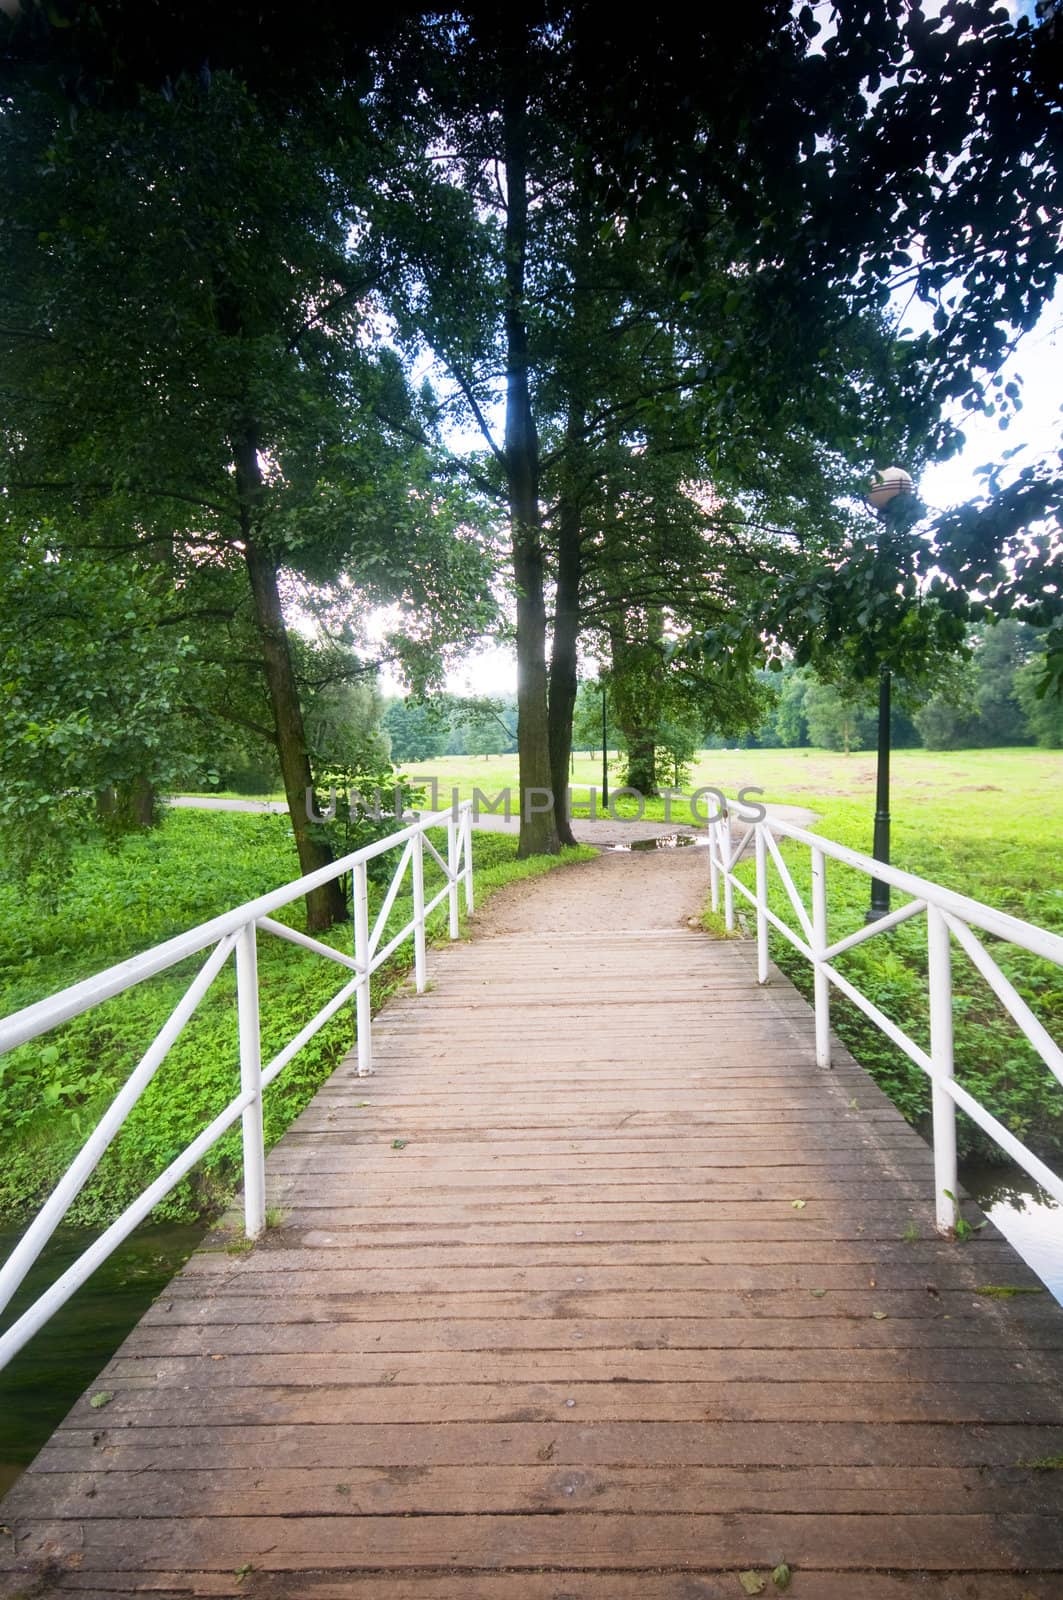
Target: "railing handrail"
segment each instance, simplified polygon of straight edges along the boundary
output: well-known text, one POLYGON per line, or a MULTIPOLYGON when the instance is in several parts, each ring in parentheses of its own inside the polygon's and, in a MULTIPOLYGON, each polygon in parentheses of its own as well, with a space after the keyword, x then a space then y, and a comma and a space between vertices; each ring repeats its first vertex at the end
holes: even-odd
POLYGON ((819 850, 828 856, 886 882, 916 899, 923 900, 978 926, 984 930, 1063 966, 1063 937, 1050 931, 936 883, 882 862, 821 835, 769 816, 764 822, 772 832, 819 850))
POLYGON ((421 816, 408 826, 296 880, 20 1012, 5 1022, 6 1048, 22 1044, 214 944, 213 950, 116 1094, 47 1200, 0 1266, 0 1314, 5 1309, 231 955, 235 955, 240 1091, 0 1337, 0 1369, 239 1119, 242 1124, 245 1230, 252 1240, 266 1227, 263 1114, 263 1093, 304 1045, 354 998, 358 1076, 372 1072, 370 981, 373 973, 412 935, 414 944, 414 975, 417 994, 426 989, 426 924, 433 910, 447 899, 449 937, 460 937, 459 885, 464 884, 466 911, 474 909, 471 806, 466 802, 421 816), (354 973, 267 1065, 262 1061, 256 940, 260 930, 333 960, 354 973), (271 919, 269 913, 349 870, 352 878, 353 958, 271 919), (369 927, 367 861, 403 847, 372 932, 369 927), (381 949, 380 945, 408 869, 413 903, 412 918, 381 949), (424 849, 439 862, 445 886, 429 900, 425 898, 424 849), (426 833, 446 821, 447 861, 442 860, 426 833))
MULTIPOLYGON (((418 833, 455 815, 450 805, 434 813, 423 814, 407 827, 362 847, 320 869, 232 909, 22 1009, 0 1020, 0 1056, 194 955, 239 930, 249 922, 264 918, 314 889, 399 846, 418 833)), ((464 801, 457 806, 458 813, 468 811, 472 802, 464 801)))
POLYGON ((1050 1194, 1063 1204, 1063 1180, 962 1085, 955 1077, 951 940, 955 939, 1020 1031, 1057 1080, 1063 1086, 1063 1050, 973 931, 977 929, 1063 968, 1063 937, 779 818, 743 816, 747 829, 736 845, 732 836, 733 803, 721 794, 708 819, 711 904, 718 910, 722 879, 725 926, 734 929, 736 890, 752 905, 756 915, 757 980, 762 985, 770 980, 769 929, 775 929, 806 959, 814 974, 815 1060, 820 1067, 831 1067, 830 990, 835 987, 928 1076, 931 1086, 936 1218, 941 1232, 953 1232, 958 1218, 957 1109, 963 1111, 1050 1194), (890 931, 922 914, 927 922, 927 990, 929 1006, 929 1050, 919 1044, 833 964, 838 956, 890 931), (828 931, 827 859, 834 860, 912 896, 911 902, 874 920, 856 932, 831 942, 828 931), (776 842, 776 836, 809 848, 811 865, 811 916, 776 842), (800 934, 768 904, 768 871, 773 864, 802 930, 800 934), (754 890, 735 875, 735 868, 751 838, 755 849, 754 890))

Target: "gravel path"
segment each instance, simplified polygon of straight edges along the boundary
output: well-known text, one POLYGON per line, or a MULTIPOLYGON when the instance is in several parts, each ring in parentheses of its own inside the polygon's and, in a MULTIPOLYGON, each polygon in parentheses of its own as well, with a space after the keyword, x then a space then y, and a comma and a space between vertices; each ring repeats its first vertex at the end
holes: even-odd
POLYGON ((688 848, 642 852, 606 851, 593 860, 513 884, 496 893, 473 921, 474 938, 517 933, 584 933, 590 947, 601 934, 633 928, 647 929, 686 926, 689 918, 698 916, 709 892, 707 851, 688 848))

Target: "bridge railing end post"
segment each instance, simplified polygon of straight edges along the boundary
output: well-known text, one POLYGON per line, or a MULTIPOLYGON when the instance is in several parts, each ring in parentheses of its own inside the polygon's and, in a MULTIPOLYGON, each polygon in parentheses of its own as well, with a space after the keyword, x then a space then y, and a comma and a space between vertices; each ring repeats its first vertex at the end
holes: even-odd
POLYGON ((265 1189, 261 1046, 256 934, 256 926, 252 920, 240 930, 236 943, 237 1000, 241 1085, 242 1092, 254 1096, 242 1113, 245 1232, 249 1239, 257 1239, 265 1229, 265 1189))
POLYGON ((823 851, 813 847, 811 854, 813 950, 814 964, 814 999, 816 1064, 822 1068, 831 1067, 830 981, 825 969, 825 954, 828 943, 828 915, 826 869, 826 858, 823 851))

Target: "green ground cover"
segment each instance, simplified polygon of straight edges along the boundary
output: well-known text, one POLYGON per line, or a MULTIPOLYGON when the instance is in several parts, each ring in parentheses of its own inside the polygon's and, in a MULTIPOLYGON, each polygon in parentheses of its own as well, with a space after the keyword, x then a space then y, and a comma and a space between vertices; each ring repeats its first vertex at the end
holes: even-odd
MULTIPOLYGON (((1010 748, 948 752, 894 751, 892 772, 893 864, 1055 932, 1063 932, 1063 752, 1010 748)), ((965 955, 953 946, 957 1077, 1006 1125, 1050 1159, 1063 1148, 1063 1089, 1021 1036, 965 955)), ((702 752, 685 785, 686 791, 710 784, 733 796, 745 786, 760 787, 768 800, 806 807, 819 815, 814 830, 861 852, 870 853, 876 770, 875 754, 786 749, 702 752)), ((928 1041, 925 920, 918 918, 840 958, 839 969, 924 1048, 928 1041)), ((911 1121, 924 1127, 930 1109, 928 1080, 853 1004, 835 992, 832 998, 835 1030, 911 1121)), ((986 939, 990 951, 1052 1034, 1063 1033, 1063 972, 1042 960, 986 939)), ((416 772, 436 775, 443 791, 455 784, 462 798, 516 784, 516 757, 443 758, 417 765, 416 772)), ((831 939, 840 938, 861 926, 869 897, 868 879, 834 862, 828 868, 831 939)), ((773 930, 770 954, 806 995, 811 995, 811 972, 804 958, 773 930)), ((810 859, 806 848, 788 844, 783 853, 806 904, 810 903, 810 859)), ((963 1152, 999 1159, 999 1148, 961 1115, 959 1132, 963 1152)), ((600 783, 600 755, 575 759, 572 782, 600 783)), ((772 908, 795 925, 783 885, 771 868, 772 908)), ((664 803, 647 800, 642 814, 651 821, 664 819, 664 803)), ((688 806, 679 800, 671 804, 672 821, 690 821, 688 806)), ((625 798, 615 808, 621 817, 635 818, 636 802, 625 798)), ((751 931, 751 914, 742 910, 745 927, 751 931)), ((740 869, 751 884, 751 862, 740 869)))
MULTIPOLYGON (((297 869, 286 817, 172 810, 158 831, 129 841, 115 854, 99 847, 79 849, 73 876, 52 907, 28 900, 9 883, 0 884, 0 1015, 7 1014, 290 880, 297 869)), ((0 1217, 14 1220, 39 1206, 189 983, 202 956, 132 989, 0 1060, 0 1217)), ((70 1213, 70 1221, 92 1226, 108 1221, 174 1158, 239 1089, 234 969, 229 961, 70 1213)), ((259 936, 259 962, 264 1060, 270 1059, 341 985, 344 975, 333 963, 266 935, 259 936)), ((287 1067, 265 1097, 266 1144, 273 1144, 354 1041, 353 1008, 344 1008, 287 1067)), ((158 1218, 185 1221, 222 1203, 239 1177, 239 1129, 217 1144, 196 1171, 155 1211, 158 1218)), ((503 835, 477 835, 474 855, 477 903, 500 885, 550 869, 552 860, 516 861, 516 841, 503 835)), ((373 979, 374 1007, 405 978, 413 948, 406 944, 373 979)), ((412 912, 408 893, 396 901, 388 929, 397 932, 412 912)), ((383 864, 371 881, 371 902, 380 905, 389 872, 383 864)), ((426 856, 426 894, 443 884, 440 869, 426 856)), ((346 926, 327 935, 327 941, 349 951, 352 931, 346 926)), ((446 937, 446 902, 429 924, 433 937, 446 937)), ((302 903, 295 902, 278 918, 301 926, 302 903)), ((567 861, 592 852, 567 852, 567 861)))

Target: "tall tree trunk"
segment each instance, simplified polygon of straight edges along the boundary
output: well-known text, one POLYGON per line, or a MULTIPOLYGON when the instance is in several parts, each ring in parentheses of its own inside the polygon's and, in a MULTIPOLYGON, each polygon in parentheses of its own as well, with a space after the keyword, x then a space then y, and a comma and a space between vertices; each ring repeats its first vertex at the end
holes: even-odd
POLYGON ((656 751, 653 735, 638 727, 633 727, 630 731, 625 727, 625 737, 627 744, 627 762, 626 785, 647 797, 652 796, 657 788, 656 751))
POLYGON ((99 791, 96 796, 96 815, 104 829, 116 832, 152 829, 158 825, 160 818, 157 792, 151 781, 145 777, 139 776, 129 780, 122 780, 99 791))
POLYGON ((527 170, 528 146, 525 28, 518 22, 506 24, 503 130, 507 204, 505 234, 506 266, 505 329, 507 356, 507 385, 504 451, 510 514, 514 579, 516 585, 518 745, 521 816, 518 855, 556 854, 560 848, 553 804, 547 706, 546 623, 539 476, 539 442, 530 398, 528 336, 524 301, 528 216, 527 170))
POLYGON ((117 806, 130 826, 136 829, 150 829, 157 825, 159 818, 156 789, 150 780, 143 776, 138 776, 119 785, 117 792, 117 806))
MULTIPOLYGON (((555 797, 555 815, 560 842, 565 845, 575 845, 568 801, 568 778, 572 744, 572 723, 577 694, 577 648, 579 632, 579 608, 582 556, 580 539, 581 515, 575 473, 569 475, 558 515, 558 557, 554 625, 550 666, 548 708, 551 779, 555 797)), ((582 420, 570 413, 568 429, 571 438, 582 420)))
MULTIPOLYGON (((254 441, 249 435, 235 443, 236 474, 246 562, 253 601, 253 608, 274 720, 279 763, 301 870, 304 876, 332 863, 333 856, 328 844, 314 835, 307 814, 306 795, 312 788, 312 775, 299 695, 293 669, 288 636, 280 600, 277 562, 256 540, 256 511, 263 484, 254 441)), ((346 917, 346 902, 337 879, 306 895, 307 929, 321 932, 346 917)))

